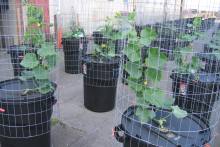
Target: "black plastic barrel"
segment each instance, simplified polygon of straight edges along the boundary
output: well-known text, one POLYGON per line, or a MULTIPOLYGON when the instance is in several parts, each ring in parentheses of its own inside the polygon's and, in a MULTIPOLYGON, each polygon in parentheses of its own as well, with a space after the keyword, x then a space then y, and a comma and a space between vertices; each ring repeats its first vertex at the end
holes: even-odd
POLYGON ((188 116, 183 119, 177 119, 174 115, 170 115, 169 116, 170 112, 163 110, 158 110, 156 113, 156 119, 162 118, 166 118, 166 123, 164 127, 172 131, 165 132, 161 132, 158 125, 155 121, 151 121, 146 124, 142 124, 139 120, 135 113, 137 107, 132 106, 125 111, 122 116, 121 124, 114 128, 114 135, 117 140, 121 143, 123 143, 123 147, 157 147, 161 146, 170 147, 200 147, 206 144, 210 141, 211 137, 211 133, 210 129, 205 129, 207 128, 207 124, 199 119, 195 116, 188 116))
POLYGON ((85 38, 62 38, 62 42, 63 46, 64 56, 65 72, 71 74, 77 74, 81 73, 80 68, 81 70, 81 60, 82 54, 86 52, 87 48, 88 40, 85 38))
MULTIPOLYGON (((220 71, 220 60, 218 59, 217 58, 213 53, 200 53, 196 55, 201 59, 205 66, 204 71, 208 73, 219 73, 220 71)), ((210 48, 209 48, 210 50, 212 49, 210 48)))
POLYGON ((200 74, 196 76, 191 74, 184 74, 174 73, 171 75, 172 81, 173 79, 172 85, 173 93, 175 100, 175 105, 177 105, 181 108, 185 110, 189 113, 192 113, 196 115, 202 120, 208 122, 209 122, 213 107, 215 103, 218 99, 219 91, 219 85, 220 83, 219 79, 219 75, 208 73, 200 73, 200 74))
POLYGON ((24 57, 26 53, 31 52, 36 53, 36 49, 34 49, 34 48, 27 45, 13 45, 15 46, 10 46, 9 53, 10 53, 12 66, 13 66, 14 76, 20 76, 22 71, 24 70, 24 66, 23 68, 20 64, 23 59, 23 57, 24 57))
POLYGON ((107 61, 101 61, 91 55, 88 55, 83 57, 83 65, 84 85, 84 104, 86 108, 92 111, 97 112, 105 112, 109 111, 113 109, 115 105, 115 101, 117 85, 117 82, 119 74, 119 65, 120 59, 117 57, 107 61))
MULTIPOLYGON (((0 83, 0 106, 1 110, 5 110, 0 112, 0 140, 2 143, 2 147, 50 147, 50 128, 51 130, 50 123, 51 117, 53 110, 53 106, 56 101, 53 95, 54 91, 43 95, 37 92, 32 92, 26 95, 23 95, 24 90, 28 88, 31 89, 36 88, 35 83, 32 81, 23 82, 17 79, 10 80, 4 81, 0 83)), ((53 83, 54 87, 57 86, 53 83)))

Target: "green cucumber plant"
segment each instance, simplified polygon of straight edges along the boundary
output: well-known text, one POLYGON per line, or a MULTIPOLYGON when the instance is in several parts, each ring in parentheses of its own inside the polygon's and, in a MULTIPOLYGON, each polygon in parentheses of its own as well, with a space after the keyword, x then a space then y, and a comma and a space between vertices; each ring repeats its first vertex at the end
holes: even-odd
POLYGON ((24 4, 27 8, 27 27, 26 31, 24 35, 24 40, 34 47, 38 47, 42 44, 44 40, 43 31, 42 31, 44 26, 43 21, 43 9, 39 7, 33 6, 35 5, 30 4, 27 2, 24 3, 24 4))
POLYGON ((36 89, 26 89, 23 94, 25 95, 26 94, 30 92, 40 92, 41 94, 45 94, 54 90, 54 86, 52 84, 49 80, 49 71, 51 71, 55 65, 57 56, 57 54, 54 48, 53 43, 44 41, 45 39, 43 31, 43 12, 41 8, 28 3, 25 3, 27 7, 27 12, 28 28, 26 33, 25 31, 25 41, 32 44, 32 46, 34 46, 37 53, 26 53, 23 59, 20 64, 26 69, 21 73, 21 77, 20 78, 22 81, 33 80, 35 84, 36 89), (34 32, 39 32, 39 34, 37 35, 32 33, 34 32))
POLYGON ((143 29, 140 34, 140 37, 138 37, 135 28, 134 28, 128 32, 128 46, 124 49, 124 54, 128 57, 129 61, 124 65, 124 69, 130 74, 127 80, 129 88, 135 92, 138 106, 135 112, 141 122, 141 123, 145 123, 151 120, 157 121, 161 129, 164 129, 164 125, 167 119, 163 118, 156 119, 155 110, 160 109, 167 109, 178 118, 182 118, 186 116, 187 112, 182 110, 177 106, 173 106, 174 102, 172 98, 166 98, 166 95, 164 91, 156 86, 162 79, 163 69, 164 66, 167 61, 167 58, 165 54, 160 52, 159 48, 152 48, 150 45, 157 37, 156 31, 154 29, 148 28, 143 29), (148 54, 145 58, 142 54, 142 47, 147 47, 148 54))
POLYGON ((72 23, 74 24, 70 27, 70 31, 65 33, 64 34, 64 38, 74 38, 79 39, 77 38, 85 37, 85 32, 83 28, 78 25, 75 24, 77 23, 72 23))
POLYGON ((202 66, 201 62, 199 58, 198 56, 192 55, 189 54, 193 52, 193 49, 192 42, 197 39, 201 36, 201 34, 199 30, 200 27, 202 22, 201 19, 202 18, 196 17, 193 22, 194 23, 187 26, 192 29, 191 31, 193 32, 189 33, 182 33, 180 37, 180 40, 184 42, 190 42, 190 44, 188 46, 184 47, 179 47, 175 49, 175 60, 177 67, 177 72, 182 73, 193 73, 191 74, 197 73, 197 72, 202 66))
POLYGON ((129 13, 127 16, 123 16, 120 12, 116 13, 114 17, 107 17, 107 19, 105 21, 105 25, 99 28, 99 29, 104 36, 104 37, 107 41, 106 40, 106 44, 96 45, 94 45, 95 51, 94 49, 93 55, 96 57, 100 58, 109 59, 116 56, 115 49, 115 41, 117 40, 126 39, 129 31, 133 27, 135 18, 135 13, 133 12, 129 13))

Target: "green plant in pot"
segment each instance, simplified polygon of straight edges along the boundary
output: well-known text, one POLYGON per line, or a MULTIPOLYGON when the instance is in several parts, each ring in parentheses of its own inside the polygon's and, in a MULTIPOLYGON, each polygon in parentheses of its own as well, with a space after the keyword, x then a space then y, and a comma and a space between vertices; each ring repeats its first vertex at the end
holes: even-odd
POLYGON ((122 13, 118 12, 112 17, 107 17, 105 21, 105 25, 98 28, 98 30, 94 32, 93 33, 94 40, 95 44, 100 45, 110 42, 115 46, 115 53, 119 55, 126 45, 127 32, 135 25, 135 13, 133 12, 126 14, 128 15, 123 15, 122 13))
MULTIPOLYGON (((130 74, 127 80, 129 89, 135 94, 136 100, 136 104, 128 108, 122 115, 121 124, 114 128, 114 137, 120 142, 124 144, 124 147, 135 147, 139 146, 143 147, 154 146, 163 146, 165 145, 170 147, 181 146, 191 146, 195 141, 194 135, 198 136, 197 145, 204 143, 199 140, 205 136, 199 134, 199 132, 196 132, 198 126, 202 125, 203 128, 205 125, 199 122, 195 122, 193 117, 188 117, 188 113, 175 104, 173 98, 169 98, 166 90, 161 89, 159 85, 165 84, 162 79, 164 72, 164 66, 167 62, 167 58, 165 54, 160 52, 160 48, 152 48, 150 45, 152 41, 156 39, 157 35, 153 29, 149 28, 144 28, 141 32, 138 38, 135 29, 128 34, 128 47, 124 51, 124 52, 130 60, 124 65, 124 69, 130 74), (188 135, 185 135, 189 128, 188 128, 188 124, 193 124, 189 131, 195 131, 195 134, 190 134, 190 140, 188 135), (143 47, 146 51, 146 55, 143 55, 143 47), (123 132, 125 133, 118 133, 123 132)), ((127 105, 126 101, 130 101, 132 94, 125 89, 127 94, 125 95, 128 100, 121 97, 120 101, 123 101, 123 105, 127 105)), ((210 135, 210 131, 206 133, 210 135)))
POLYGON ((42 31, 44 27, 43 20, 43 10, 42 8, 38 8, 26 2, 24 2, 25 7, 26 5, 27 17, 27 27, 24 36, 24 42, 23 44, 11 46, 9 51, 10 51, 12 65, 13 65, 14 72, 14 76, 21 76, 21 73, 24 69, 24 67, 20 66, 20 62, 22 61, 23 57, 26 53, 35 53, 37 52, 37 48, 39 48, 43 42, 44 38, 43 33, 42 31))
POLYGON ((216 74, 208 74, 207 69, 207 65, 205 65, 205 70, 201 60, 208 54, 204 53, 198 53, 192 44, 201 34, 198 29, 201 23, 195 18, 193 25, 193 32, 190 34, 183 35, 184 40, 188 40, 192 43, 188 46, 184 47, 180 47, 176 49, 175 60, 176 66, 177 66, 171 75, 172 81, 173 79, 172 85, 173 92, 175 99, 175 104, 181 108, 194 115, 197 115, 198 118, 208 124, 214 102, 216 101, 216 95, 215 95, 217 88, 216 86, 217 78, 216 74), (204 92, 206 94, 204 97, 204 92))
MULTIPOLYGON (((135 92, 137 99, 137 104, 138 106, 135 114, 137 115, 139 119, 142 123, 146 123, 153 120, 160 122, 165 119, 161 118, 156 120, 156 115, 155 110, 158 108, 162 108, 169 109, 176 117, 181 118, 185 117, 187 114, 186 112, 179 109, 178 106, 173 106, 173 100, 165 97, 166 95, 163 90, 155 86, 161 81, 162 77, 164 64, 167 62, 167 58, 165 54, 160 52, 159 48, 154 48, 150 47, 151 42, 156 39, 157 35, 155 31, 149 28, 145 28, 145 29, 141 31, 141 36, 137 38, 137 34, 134 30, 129 33, 128 43, 128 47, 124 51, 127 56, 129 60, 126 65, 124 65, 125 70, 129 73, 128 86, 135 92), (142 48, 147 47, 147 56, 144 57, 142 54, 142 48)), ((162 130, 164 125, 160 124, 162 130)))
POLYGON ((198 57, 195 55, 190 53, 196 52, 195 51, 195 49, 193 47, 192 42, 197 39, 201 36, 199 29, 201 25, 201 18, 197 17, 199 18, 195 18, 192 25, 190 23, 188 26, 190 30, 190 33, 182 33, 180 36, 180 40, 182 40, 184 42, 189 42, 191 43, 187 46, 183 46, 183 48, 181 45, 175 49, 175 62, 177 66, 177 67, 176 71, 179 73, 191 74, 195 74, 201 67, 202 66, 200 61, 198 57))
POLYGON ((1 110, 4 110, 4 113, 1 113, 0 130, 11 130, 9 131, 0 131, 2 147, 14 146, 19 147, 35 147, 44 146, 51 147, 50 136, 50 121, 53 110, 53 106, 56 102, 54 94, 56 88, 56 84, 50 81, 49 73, 54 67, 56 63, 57 54, 54 48, 53 43, 49 42, 45 42, 43 30, 44 26, 41 16, 42 13, 39 15, 35 13, 39 12, 43 12, 41 7, 33 5, 29 3, 25 3, 27 10, 27 15, 28 25, 27 31, 25 34, 25 40, 27 44, 31 44, 31 48, 34 48, 34 52, 26 52, 20 64, 24 69, 21 73, 20 79, 13 79, 0 82, 0 100, 1 110))
MULTIPOLYGON (((165 54, 160 52, 159 48, 151 47, 151 42, 156 39, 157 35, 153 28, 146 28, 141 31, 139 38, 134 28, 129 34, 128 37, 128 45, 124 52, 127 56, 129 60, 124 66, 124 69, 130 74, 127 80, 128 86, 134 93, 136 97, 136 104, 128 108, 122 115, 121 124, 114 128, 114 137, 120 142, 124 144, 124 147, 132 147, 167 146, 171 147, 182 146, 191 146, 196 145, 201 146, 205 144, 200 139, 205 139, 209 142, 211 133, 209 129, 205 134, 201 134, 197 131, 198 127, 202 129, 207 129, 207 124, 193 116, 189 114, 175 103, 173 98, 169 98, 169 92, 158 87, 166 83, 164 78, 162 78, 165 71, 164 66, 167 62, 167 58, 165 54), (193 124, 189 129, 188 124, 193 124), (197 136, 197 140, 192 136, 197 136), (204 135, 207 135, 205 138, 204 135)), ((127 97, 134 96, 129 91, 127 97)), ((123 105, 128 104, 123 101, 123 105)), ((123 96, 120 101, 125 99, 123 96)), ((128 98, 128 101, 133 98, 128 98)))
POLYGON ((81 71, 80 67, 81 63, 81 59, 82 55, 84 55, 87 50, 87 46, 88 42, 87 38, 86 38, 84 29, 75 23, 73 23, 68 32, 64 33, 62 40, 64 55, 65 72, 67 73, 74 74, 79 74, 81 71))
MULTIPOLYGON (((108 36, 106 42, 102 42, 100 45, 94 42, 92 54, 88 54, 83 57, 83 64, 84 86, 84 104, 86 108, 92 111, 99 112, 105 112, 109 111, 113 109, 115 105, 115 100, 117 84, 119 72, 120 62, 120 56, 116 53, 115 38, 122 38, 128 31, 127 29, 119 31, 114 31, 114 25, 109 25, 114 23, 115 18, 107 21, 105 26, 103 27, 102 32, 106 36, 108 36)), ((125 18, 133 19, 133 13, 131 13, 125 18)), ((113 18, 118 17, 122 17, 121 14, 115 14, 117 15, 113 18)))

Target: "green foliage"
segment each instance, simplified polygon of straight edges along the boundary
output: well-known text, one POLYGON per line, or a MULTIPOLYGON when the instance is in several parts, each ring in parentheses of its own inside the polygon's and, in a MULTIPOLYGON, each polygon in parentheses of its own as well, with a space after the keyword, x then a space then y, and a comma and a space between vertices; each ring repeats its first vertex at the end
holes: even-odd
POLYGON ((194 18, 193 22, 193 26, 195 30, 199 29, 201 27, 202 23, 202 18, 201 17, 198 17, 194 18))
POLYGON ((51 43, 46 43, 42 45, 42 48, 38 49, 37 54, 37 55, 34 53, 26 53, 21 63, 22 66, 27 69, 23 73, 22 71, 22 76, 19 78, 24 81, 31 79, 34 79, 36 82, 38 86, 38 87, 36 90, 43 94, 45 94, 53 90, 53 86, 52 86, 50 81, 49 80, 49 71, 52 70, 55 65, 56 61, 57 54, 51 43), (31 71, 26 71, 29 70, 31 71))
POLYGON ((26 70, 22 72, 20 79, 23 81, 29 80, 31 79, 35 81, 36 85, 37 88, 33 90, 34 89, 26 89, 24 93, 28 93, 28 91, 37 91, 41 93, 41 94, 45 94, 54 90, 54 88, 52 84, 49 80, 49 72, 52 70, 56 63, 57 54, 52 43, 44 41, 43 32, 42 30, 43 28, 42 22, 43 18, 43 12, 41 8, 32 5, 27 3, 24 4, 27 6, 28 28, 25 34, 25 40, 35 47, 34 51, 35 50, 38 50, 33 53, 26 53, 23 59, 20 64, 26 69, 26 70), (35 32, 35 34, 32 33, 35 32))
POLYGON ((43 9, 39 7, 33 5, 26 2, 25 1, 25 5, 27 8, 27 29, 24 35, 24 39, 26 43, 33 45, 34 47, 38 47, 42 44, 44 39, 43 30, 44 25, 43 22, 43 9))
MULTIPOLYGON (((124 69, 128 72, 129 76, 127 81, 129 88, 135 92, 137 99, 138 109, 137 107, 136 114, 141 122, 147 122, 155 118, 155 111, 150 107, 161 108, 165 108, 173 111, 172 106, 174 102, 172 98, 166 98, 166 94, 162 90, 158 88, 154 88, 150 85, 161 81, 163 68, 167 60, 167 56, 163 53, 160 52, 159 48, 153 48, 149 45, 156 39, 157 35, 155 30, 150 28, 146 28, 141 31, 140 37, 138 37, 136 32, 134 28, 128 32, 128 44, 123 53, 126 54, 129 60, 124 66, 124 69), (143 58, 141 54, 143 47, 147 47, 147 57, 143 58)), ((172 114, 176 115, 177 114, 175 108, 175 113, 172 114)), ((185 114, 187 112, 181 111, 185 114)), ((180 119, 179 115, 176 116, 180 119)), ((181 115, 184 116, 186 115, 181 115)))
MULTIPOLYGON (((135 13, 129 13, 128 16, 124 16, 120 13, 116 13, 114 17, 107 17, 106 22, 105 20, 105 25, 99 28, 99 29, 104 36, 104 37, 107 41, 107 44, 97 45, 94 46, 95 50, 93 53, 94 56, 101 58, 111 58, 116 56, 115 49, 115 41, 118 40, 124 39, 128 37, 128 34, 132 28, 134 24, 135 17, 135 13)), ((137 56, 139 55, 137 54, 136 54, 137 56)))
POLYGON ((78 38, 85 37, 85 32, 83 28, 79 26, 74 23, 73 24, 70 29, 71 31, 64 33, 64 38, 78 38))
POLYGON ((37 58, 36 54, 32 53, 29 53, 25 54, 25 55, 21 63, 20 64, 24 67, 28 69, 32 69, 38 66, 39 64, 39 62, 37 58))
POLYGON ((194 17, 193 24, 188 24, 187 26, 189 27, 186 29, 191 30, 191 33, 190 34, 182 33, 180 36, 180 40, 185 41, 191 42, 197 39, 202 35, 199 31, 200 28, 202 24, 202 19, 200 17, 196 17, 195 19, 194 17))
POLYGON ((177 106, 171 106, 172 110, 173 110, 173 114, 178 118, 183 118, 187 116, 187 112, 182 110, 177 106))
POLYGON ((201 34, 200 35, 199 29, 201 25, 201 18, 197 17, 194 20, 192 26, 191 24, 192 30, 193 31, 189 34, 185 33, 180 36, 180 40, 184 41, 185 42, 190 42, 190 43, 191 44, 186 47, 179 47, 175 49, 175 61, 178 68, 179 69, 177 69, 179 73, 193 73, 193 74, 197 72, 202 66, 201 62, 197 56, 190 55, 191 52, 192 54, 193 48, 191 42, 197 39, 201 34))

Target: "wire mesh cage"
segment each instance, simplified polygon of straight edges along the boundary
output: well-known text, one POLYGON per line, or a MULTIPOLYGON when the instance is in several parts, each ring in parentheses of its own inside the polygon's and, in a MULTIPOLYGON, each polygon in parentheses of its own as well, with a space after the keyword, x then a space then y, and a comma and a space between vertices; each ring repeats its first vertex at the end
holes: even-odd
POLYGON ((218 17, 219 5, 219 1, 192 1, 162 0, 160 1, 148 0, 127 1, 129 5, 133 5, 135 9, 132 13, 135 18, 131 28, 126 33, 126 45, 121 54, 122 64, 119 76, 122 80, 122 83, 119 79, 116 106, 116 119, 120 125, 114 127, 114 135, 117 141, 123 144, 123 147, 133 147, 164 146, 168 147, 177 146, 214 146, 214 140, 216 136, 216 130, 219 119, 219 76, 218 57, 219 53, 218 48, 219 21, 218 17))
POLYGON ((116 14, 117 10, 125 10, 132 9, 132 7, 125 5, 123 1, 118 2, 114 1, 104 1, 100 0, 96 1, 88 1, 83 0, 79 1, 73 1, 74 6, 71 10, 71 14, 68 10, 60 13, 59 22, 63 30, 62 40, 64 56, 65 72, 70 73, 82 73, 84 81, 84 103, 85 107, 92 111, 99 112, 106 112, 112 110, 115 105, 116 91, 121 61, 121 53, 126 44, 126 38, 120 35, 122 30, 124 33, 131 25, 127 17, 128 13, 126 11, 122 16, 121 13, 116 14), (105 9, 104 7, 108 7, 110 9, 105 9))
POLYGON ((51 146, 50 140, 51 120, 53 110, 53 106, 56 102, 55 92, 57 87, 56 82, 55 66, 57 57, 54 31, 55 25, 53 16, 57 8, 56 4, 49 3, 49 1, 42 3, 43 2, 27 1, 12 1, 4 0, 0 2, 0 32, 1 30, 0 39, 0 88, 0 140, 2 147, 22 147, 37 146, 35 147, 43 146, 47 147, 51 146))

